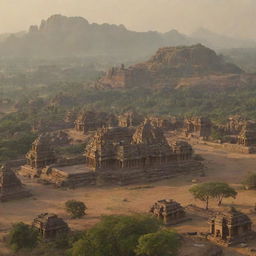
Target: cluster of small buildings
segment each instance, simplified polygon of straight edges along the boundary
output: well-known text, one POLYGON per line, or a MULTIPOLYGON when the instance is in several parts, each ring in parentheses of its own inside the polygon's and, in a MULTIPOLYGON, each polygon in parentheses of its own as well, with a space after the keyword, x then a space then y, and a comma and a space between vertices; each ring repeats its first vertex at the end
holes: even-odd
MULTIPOLYGON (((256 233, 252 229, 252 222, 250 218, 245 214, 236 210, 233 206, 230 209, 217 213, 209 219, 208 223, 209 225, 209 231, 206 235, 207 239, 208 239, 222 245, 226 246, 230 246, 247 241, 256 237, 256 233)), ((151 207, 150 212, 160 220, 166 225, 172 225, 180 223, 189 220, 186 216, 186 211, 180 204, 173 200, 160 200, 151 207)))

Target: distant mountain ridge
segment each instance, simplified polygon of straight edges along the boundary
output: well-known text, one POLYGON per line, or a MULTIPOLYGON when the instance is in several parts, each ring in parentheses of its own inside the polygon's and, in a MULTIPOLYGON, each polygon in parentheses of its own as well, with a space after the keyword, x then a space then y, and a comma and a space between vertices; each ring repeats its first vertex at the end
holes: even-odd
POLYGON ((163 34, 155 31, 143 32, 136 32, 127 30, 123 25, 116 25, 104 24, 100 25, 95 23, 90 24, 87 20, 81 17, 67 17, 60 15, 54 15, 49 18, 41 22, 40 26, 31 26, 28 32, 23 37, 18 38, 14 35, 7 38, 4 42, 0 43, 0 56, 28 56, 45 57, 90 56, 94 55, 105 56, 130 56, 131 54, 141 56, 146 56, 150 54, 160 47, 167 45, 186 45, 191 43, 190 39, 186 36, 181 34, 174 30, 163 34))
POLYGON ((162 47, 173 46, 186 46, 198 43, 202 43, 214 49, 220 48, 222 42, 225 47, 225 42, 230 41, 229 46, 239 46, 240 42, 228 39, 205 31, 189 36, 180 33, 176 30, 171 30, 165 33, 161 33, 156 31, 140 32, 130 31, 123 25, 117 25, 89 23, 87 20, 81 17, 68 17, 60 15, 53 15, 46 20, 42 20, 40 26, 32 25, 27 33, 20 35, 13 34, 0 40, 0 56, 5 57, 37 57, 41 58, 70 57, 103 56, 110 56, 123 58, 130 58, 135 55, 137 59, 152 55, 158 49, 162 47))

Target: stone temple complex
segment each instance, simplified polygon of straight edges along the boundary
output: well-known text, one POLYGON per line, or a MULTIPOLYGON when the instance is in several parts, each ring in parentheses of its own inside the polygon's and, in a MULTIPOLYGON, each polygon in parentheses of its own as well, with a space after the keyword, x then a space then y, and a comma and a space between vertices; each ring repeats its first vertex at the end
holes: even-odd
POLYGON ((44 161, 36 164, 35 157, 30 157, 35 155, 34 144, 31 153, 28 153, 28 164, 21 168, 20 174, 26 176, 37 177, 46 182, 54 184, 58 186, 77 187, 102 184, 121 185, 132 184, 142 182, 150 182, 175 177, 178 175, 200 171, 202 168, 202 163, 193 159, 193 153, 192 146, 184 141, 173 141, 169 144, 165 137, 162 129, 151 124, 150 119, 136 127, 132 126, 124 127, 106 127, 98 129, 90 138, 85 148, 85 155, 69 161, 58 159, 54 162, 54 154, 48 143, 49 155, 42 154, 44 161))
POLYGON ((69 231, 69 228, 66 222, 61 218, 59 218, 56 214, 52 214, 44 213, 39 215, 35 218, 32 224, 32 226, 36 228, 39 232, 41 236, 45 239, 53 239, 57 236, 55 235, 66 233, 69 231))
POLYGON ((31 194, 24 186, 13 171, 9 168, 7 164, 1 167, 0 172, 0 202, 8 201, 10 200, 19 199, 31 196, 31 194))
POLYGON ((229 246, 243 241, 252 237, 255 234, 252 230, 252 222, 248 216, 232 207, 228 210, 223 212, 218 213, 218 214, 209 220, 210 228, 210 235, 211 233, 210 239, 222 244, 229 246))
POLYGON ((111 114, 104 112, 84 111, 82 111, 79 115, 75 122, 75 128, 76 130, 81 132, 86 133, 90 131, 94 131, 100 128, 105 127, 114 127, 118 125, 118 121, 117 117, 113 114, 111 114))
POLYGON ((150 212, 160 220, 162 220, 164 224, 168 225, 175 224, 182 222, 186 220, 187 220, 185 211, 183 207, 180 204, 173 200, 161 200, 157 202, 151 207, 150 212))
POLYGON ((192 156, 192 148, 187 142, 178 142, 171 146, 168 143, 161 129, 157 127, 153 127, 149 121, 147 121, 137 128, 118 127, 114 128, 104 128, 98 131, 86 148, 86 157, 87 165, 96 170, 135 168, 143 168, 165 165, 171 162, 182 160, 189 160, 192 156))

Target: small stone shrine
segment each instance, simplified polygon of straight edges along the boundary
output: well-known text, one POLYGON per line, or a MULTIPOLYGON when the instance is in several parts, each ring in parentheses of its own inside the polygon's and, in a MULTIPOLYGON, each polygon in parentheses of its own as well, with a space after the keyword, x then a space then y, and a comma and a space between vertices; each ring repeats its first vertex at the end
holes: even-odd
POLYGON ((210 228, 210 239, 222 244, 229 246, 238 243, 245 241, 245 239, 249 239, 254 233, 252 230, 252 222, 249 217, 245 214, 236 210, 233 206, 228 211, 220 212, 209 220, 210 228))
POLYGON ((183 207, 177 202, 173 200, 159 200, 151 207, 150 212, 159 219, 163 221, 165 223, 163 224, 169 225, 176 224, 184 221, 187 220, 185 211, 183 207))
POLYGON ((39 230, 40 233, 44 239, 53 239, 55 238, 57 234, 61 234, 66 233, 69 231, 69 228, 66 222, 61 218, 60 218, 55 214, 44 213, 39 215, 34 220, 32 226, 39 230))

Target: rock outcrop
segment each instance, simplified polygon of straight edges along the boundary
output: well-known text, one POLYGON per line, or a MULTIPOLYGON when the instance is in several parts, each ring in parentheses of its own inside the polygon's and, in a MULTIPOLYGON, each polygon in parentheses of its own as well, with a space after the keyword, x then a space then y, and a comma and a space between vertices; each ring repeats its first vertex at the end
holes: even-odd
POLYGON ((203 81, 210 84, 209 80, 219 84, 223 79, 226 81, 232 81, 232 85, 238 82, 242 84, 240 77, 243 72, 240 68, 235 65, 227 63, 212 50, 200 44, 196 45, 183 47, 170 47, 160 48, 154 56, 148 61, 125 68, 123 64, 120 68, 114 68, 110 69, 106 76, 101 79, 97 82, 96 86, 101 87, 115 88, 146 87, 169 87, 174 88, 193 84, 194 80, 199 84, 203 81))

